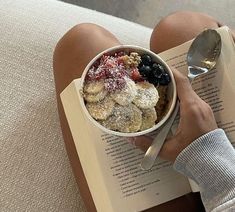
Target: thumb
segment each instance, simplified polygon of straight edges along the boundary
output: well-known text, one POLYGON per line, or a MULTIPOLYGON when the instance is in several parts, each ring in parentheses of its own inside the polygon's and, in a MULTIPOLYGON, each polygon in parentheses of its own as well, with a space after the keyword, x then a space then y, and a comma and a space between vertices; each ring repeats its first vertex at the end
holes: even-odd
POLYGON ((193 90, 191 85, 187 77, 185 76, 177 70, 175 68, 171 68, 172 72, 173 72, 176 83, 177 92, 180 102, 189 101, 193 100, 195 98, 196 94, 193 90))

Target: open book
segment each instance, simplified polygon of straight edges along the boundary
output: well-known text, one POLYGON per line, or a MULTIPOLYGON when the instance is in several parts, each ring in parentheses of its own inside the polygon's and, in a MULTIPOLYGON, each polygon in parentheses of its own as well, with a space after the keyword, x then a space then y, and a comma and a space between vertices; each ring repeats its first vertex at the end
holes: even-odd
MULTIPOLYGON (((141 211, 168 201, 191 192, 195 189, 185 177, 173 170, 171 163, 158 158, 155 163, 151 171, 146 172, 141 170, 139 165, 144 153, 131 145, 124 138, 118 137, 103 133, 88 120, 83 113, 79 101, 80 96, 79 91, 79 86, 80 80, 76 78, 61 94, 62 102, 83 170, 87 180, 97 211, 106 212, 141 211)), ((222 50, 218 64, 216 69, 194 81, 193 86, 195 90, 204 100, 210 104, 214 112, 219 127, 223 128, 226 132, 229 139, 235 146, 235 115, 234 111, 235 105, 234 97, 235 99, 235 47, 231 36, 227 27, 223 27, 218 30, 222 39, 222 50)), ((183 73, 187 74, 186 55, 191 42, 190 41, 179 46, 162 53, 160 55, 168 64, 175 67, 183 73)))

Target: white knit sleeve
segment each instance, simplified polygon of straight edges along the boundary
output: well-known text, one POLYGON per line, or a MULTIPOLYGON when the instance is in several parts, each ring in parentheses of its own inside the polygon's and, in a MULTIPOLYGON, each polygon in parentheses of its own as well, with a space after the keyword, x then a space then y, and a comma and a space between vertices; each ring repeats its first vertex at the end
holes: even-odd
POLYGON ((235 151, 222 129, 217 129, 202 136, 197 139, 182 151, 178 156, 174 164, 174 168, 178 171, 192 179, 199 185, 202 200, 207 211, 211 211, 215 212, 222 211, 235 211, 235 151))

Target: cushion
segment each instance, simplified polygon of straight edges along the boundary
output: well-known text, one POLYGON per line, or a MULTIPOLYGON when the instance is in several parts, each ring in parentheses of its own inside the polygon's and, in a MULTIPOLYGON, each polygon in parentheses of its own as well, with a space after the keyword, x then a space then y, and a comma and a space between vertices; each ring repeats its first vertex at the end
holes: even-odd
POLYGON ((52 66, 53 51, 58 40, 74 25, 84 22, 92 22, 103 26, 116 35, 122 43, 139 45, 148 48, 151 29, 117 18, 87 9, 53 0, 20 0, 18 1, 4 1, 0 8, 1 25, 0 34, 0 94, 1 98, 0 105, 0 151, 0 206, 2 211, 85 211, 84 205, 82 201, 68 160, 63 141, 57 111, 52 66))

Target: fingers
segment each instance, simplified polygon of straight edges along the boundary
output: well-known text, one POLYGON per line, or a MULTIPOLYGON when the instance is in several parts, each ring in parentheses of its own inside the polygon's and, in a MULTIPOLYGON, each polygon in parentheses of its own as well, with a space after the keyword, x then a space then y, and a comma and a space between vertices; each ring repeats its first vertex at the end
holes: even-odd
MULTIPOLYGON (((176 69, 172 68, 172 69, 176 83, 177 90, 179 99, 180 99, 180 109, 181 107, 180 114, 180 124, 185 123, 187 127, 190 123, 194 121, 194 119, 192 119, 192 115, 190 116, 192 120, 188 121, 187 117, 189 117, 189 110, 190 108, 195 110, 195 106, 196 106, 202 101, 198 96, 193 90, 189 81, 187 77, 186 77, 178 71, 176 69)), ((170 138, 167 139, 164 143, 159 154, 160 157, 167 160, 174 161, 176 157, 183 148, 189 144, 188 140, 188 136, 182 136, 182 134, 180 130, 179 129, 175 135, 170 138)), ((146 136, 142 136, 131 138, 131 142, 137 147, 145 152, 146 152, 149 147, 152 143, 153 139, 151 137, 144 135, 146 136)), ((196 110, 195 114, 198 114, 198 110, 196 110)), ((190 131, 186 126, 186 131, 190 131)))
POLYGON ((195 99, 196 94, 193 90, 191 85, 187 77, 186 77, 174 68, 172 68, 172 69, 176 83, 176 86, 179 100, 181 101, 179 102, 190 101, 190 102, 195 99))
POLYGON ((152 138, 148 136, 137 136, 139 137, 134 137, 128 138, 128 141, 134 145, 138 148, 145 152, 146 152, 149 147, 152 143, 152 138))
MULTIPOLYGON (((173 156, 176 155, 171 153, 176 150, 175 146, 176 142, 173 140, 175 140, 172 136, 172 138, 166 140, 163 145, 160 152, 159 151, 159 155, 162 159, 171 160, 169 161, 174 161, 175 157, 173 156)), ((149 148, 153 141, 153 138, 152 138, 148 136, 139 136, 137 137, 132 137, 127 139, 130 143, 140 149, 144 152, 146 152, 148 148, 149 148)))

